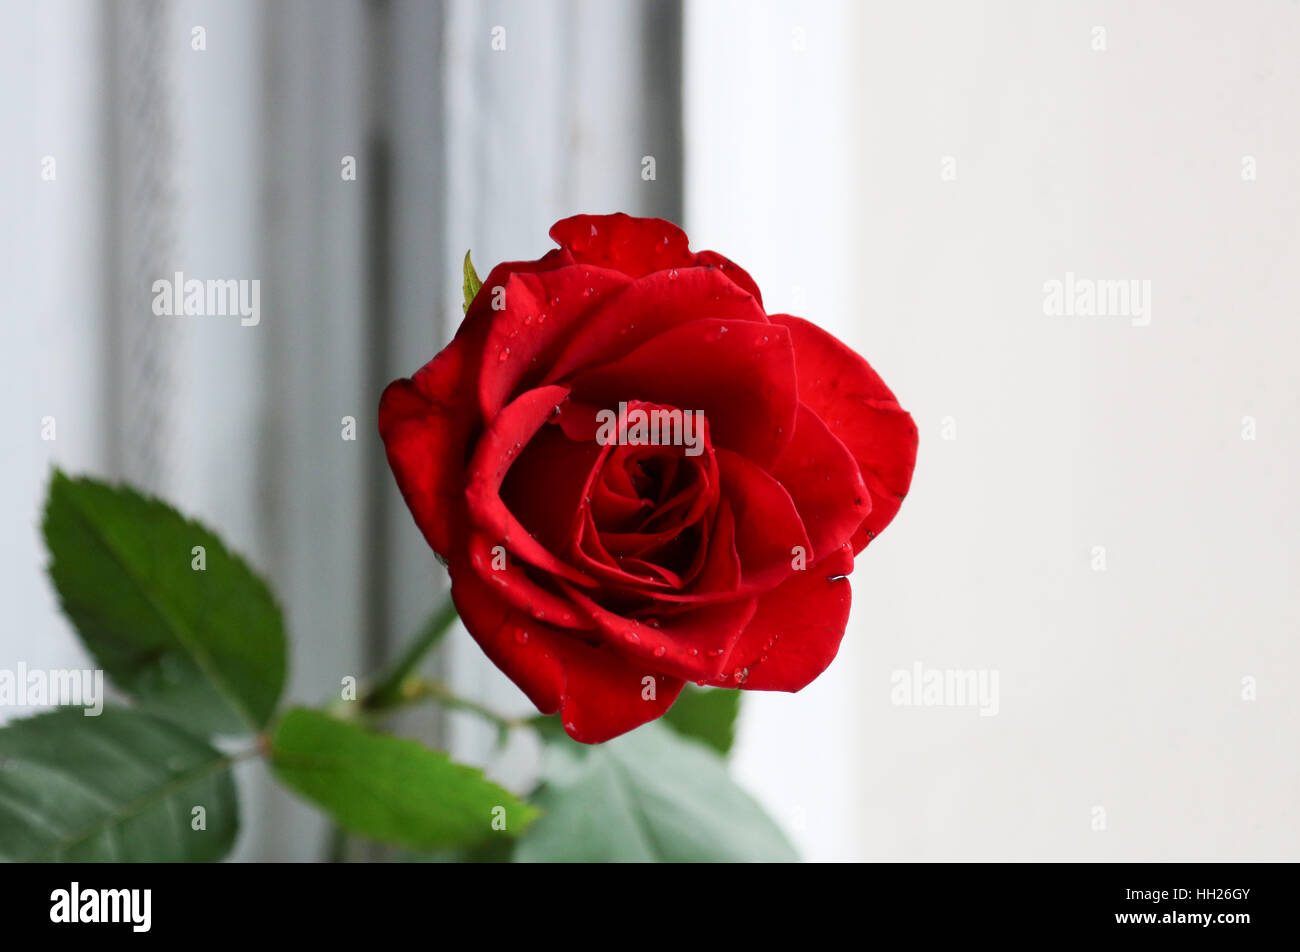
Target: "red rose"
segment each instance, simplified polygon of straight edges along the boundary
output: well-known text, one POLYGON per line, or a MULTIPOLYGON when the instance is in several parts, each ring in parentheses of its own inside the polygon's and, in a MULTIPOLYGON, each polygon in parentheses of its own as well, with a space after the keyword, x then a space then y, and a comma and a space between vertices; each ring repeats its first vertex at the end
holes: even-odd
POLYGON ((665 713, 687 680, 731 688, 797 691, 823 671, 836 654, 849 614, 852 557, 890 522, 909 486, 917 447, 916 426, 868 363, 827 332, 795 316, 765 314, 758 287, 744 270, 715 252, 692 253, 685 234, 669 222, 618 215, 569 217, 549 232, 560 247, 537 261, 500 264, 490 272, 453 341, 412 378, 392 382, 380 400, 379 427, 398 486, 431 547, 448 563, 454 602, 466 627, 487 654, 545 714, 559 711, 566 731, 579 742, 600 743, 665 713), (608 425, 623 405, 622 427, 608 425))

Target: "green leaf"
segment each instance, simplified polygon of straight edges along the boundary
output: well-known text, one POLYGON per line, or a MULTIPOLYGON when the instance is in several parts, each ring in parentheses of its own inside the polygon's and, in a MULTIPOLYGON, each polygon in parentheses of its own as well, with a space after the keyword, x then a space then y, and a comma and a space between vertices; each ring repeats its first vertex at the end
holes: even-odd
POLYGON ((227 854, 239 826, 235 788, 229 773, 232 760, 168 721, 126 708, 106 707, 99 716, 85 716, 82 708, 62 708, 0 728, 0 861, 215 861, 227 854), (202 807, 205 829, 195 829, 197 807, 202 807))
POLYGON ((85 478, 73 479, 56 470, 51 481, 43 528, 52 559, 49 570, 64 609, 99 665, 145 709, 169 718, 202 735, 257 730, 269 722, 284 684, 286 648, 281 615, 266 584, 208 528, 187 519, 160 500, 144 497, 132 489, 85 478), (203 548, 204 570, 195 569, 198 545, 203 548))
POLYGON ((464 298, 463 311, 467 312, 470 305, 481 288, 482 284, 472 263, 470 254, 468 250, 464 259, 464 281, 463 288, 464 298))
POLYGON ((458 764, 445 755, 408 739, 373 733, 354 723, 340 721, 318 711, 298 708, 283 715, 271 742, 271 766, 285 784, 326 811, 343 829, 387 843, 423 850, 480 843, 494 838, 517 835, 537 816, 535 810, 499 786, 485 779, 479 770, 458 764), (494 829, 494 820, 505 823, 504 830, 494 829))
POLYGON ((545 813, 518 842, 514 860, 523 862, 698 861, 794 861, 798 858, 788 840, 757 803, 731 780, 719 755, 701 744, 684 738, 658 723, 652 723, 598 747, 577 749, 577 745, 557 743, 547 745, 542 788, 533 800, 545 813))
POLYGON ((720 688, 702 688, 688 684, 664 717, 665 722, 683 735, 703 742, 722 754, 728 753, 735 740, 735 725, 740 708, 741 694, 739 690, 720 688))

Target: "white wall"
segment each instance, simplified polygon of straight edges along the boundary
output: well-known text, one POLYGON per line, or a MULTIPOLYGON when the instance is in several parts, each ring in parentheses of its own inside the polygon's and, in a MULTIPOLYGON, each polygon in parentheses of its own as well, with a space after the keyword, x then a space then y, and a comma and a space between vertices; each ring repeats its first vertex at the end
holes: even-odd
POLYGON ((1300 259, 1300 6, 1263 0, 1239 4, 995 3, 735 5, 696 0, 688 6, 688 226, 697 245, 715 246, 751 269, 774 310, 791 306, 791 282, 812 284, 800 313, 835 331, 872 361, 919 423, 922 441, 913 489, 896 522, 857 560, 851 628, 833 669, 801 695, 750 697, 742 729, 738 769, 778 814, 807 818, 799 837, 811 858, 952 859, 1294 859, 1300 852, 1300 733, 1297 545, 1297 302, 1292 284, 1300 259), (893 705, 890 673, 919 661, 928 667, 999 670, 1000 713, 985 718, 968 708, 893 705), (1152 281, 1152 322, 1044 315, 1043 283, 1066 275, 1152 281), (1256 156, 1258 180, 1242 181, 1242 156, 1256 156), (808 52, 791 50, 793 26, 806 27, 808 52), (1257 678, 1258 700, 1242 700, 1244 676, 1257 678), (1243 416, 1257 419, 1257 440, 1242 440, 1243 416), (1093 546, 1106 547, 1106 571, 1092 570, 1093 546), (1095 25, 1106 29, 1106 51, 1092 51, 1095 25), (956 158, 956 180, 941 178, 943 157, 956 158), (1105 809, 1105 830, 1093 830, 1094 807, 1105 809), (943 419, 952 417, 956 439, 943 439, 943 419))

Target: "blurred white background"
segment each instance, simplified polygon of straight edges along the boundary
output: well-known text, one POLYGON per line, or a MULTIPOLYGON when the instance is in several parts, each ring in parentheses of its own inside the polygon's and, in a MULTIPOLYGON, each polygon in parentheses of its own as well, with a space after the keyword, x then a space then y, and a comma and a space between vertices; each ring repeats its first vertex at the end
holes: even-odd
POLYGON ((1300 505, 1294 487, 1300 466, 1300 309, 1294 287, 1300 254, 1300 4, 1255 0, 1226 7, 1211 3, 688 4, 688 225, 694 242, 724 248, 753 271, 770 310, 792 309, 830 327, 873 363, 916 419, 922 437, 913 488, 896 521, 856 562, 851 630, 831 671, 800 695, 750 697, 739 747, 739 771, 817 858, 958 859, 1295 860, 1300 854, 1300 560, 1300 505), (891 674, 924 667, 999 671, 1000 713, 986 718, 969 708, 894 706, 891 674), (1151 321, 1044 315, 1044 282, 1079 277, 1151 281, 1151 321), (1243 700, 1243 678, 1255 678, 1256 700, 1243 700), (1093 571, 1094 546, 1104 547, 1105 571, 1093 571))
MULTIPOLYGON (((812 859, 1295 859, 1300 853, 1300 663, 1297 558, 1297 295, 1286 283, 1300 272, 1300 5, 1286 0, 1234 4, 629 2, 92 2, 4 0, 0 47, 1 276, 8 293, 0 365, 10 403, 1 440, 0 665, 71 666, 84 663, 45 578, 37 517, 50 464, 141 481, 222 530, 282 590, 294 645, 290 696, 314 702, 345 674, 372 671, 438 598, 439 573, 387 478, 372 421, 380 387, 429 358, 459 320, 459 258, 469 246, 480 264, 543 253, 552 221, 580 210, 664 215, 751 270, 771 311, 794 311, 832 329, 871 361, 917 420, 922 439, 913 490, 895 523, 857 560, 851 626, 838 662, 804 693, 746 696, 735 770, 812 859), (148 313, 148 277, 177 270, 205 277, 261 277, 263 325, 208 319, 165 327, 148 313), (891 674, 915 666, 998 671, 999 712, 891 704, 891 674), (1151 321, 1045 315, 1044 282, 1078 277, 1151 281, 1151 321), (357 443, 338 440, 343 414, 359 420, 357 443), (341 156, 358 157, 358 182, 340 180, 341 156), (57 417, 57 441, 40 440, 42 417, 57 417), (646 154, 657 156, 657 181, 639 177, 646 154), (490 49, 494 25, 506 26, 507 49, 490 49), (57 159, 56 181, 41 180, 43 156, 57 159)), ((248 768, 240 858, 310 859, 320 855, 320 823, 248 768)), ((464 690, 522 712, 527 703, 460 632, 435 663, 464 690)), ((471 759, 487 759, 491 732, 468 720, 426 716, 409 726, 471 759)), ((522 741, 489 766, 502 779, 526 782, 534 753, 522 741)))

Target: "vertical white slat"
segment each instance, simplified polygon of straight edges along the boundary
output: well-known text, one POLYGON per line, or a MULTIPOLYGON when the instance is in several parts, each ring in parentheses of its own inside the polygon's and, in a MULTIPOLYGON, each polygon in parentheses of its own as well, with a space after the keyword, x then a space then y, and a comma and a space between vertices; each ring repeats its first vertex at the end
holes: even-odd
MULTIPOLYGON (((366 170, 363 163, 367 134, 368 92, 365 3, 297 2, 259 6, 266 44, 258 52, 264 89, 260 119, 262 186, 260 193, 264 315, 259 337, 266 395, 260 413, 253 417, 260 487, 252 496, 268 555, 268 565, 284 606, 290 635, 291 665, 287 696, 314 704, 337 698, 343 676, 364 677, 368 561, 367 456, 380 451, 372 423, 373 398, 366 380, 366 170), (358 157, 358 180, 345 182, 341 174, 343 155, 358 157), (355 416, 357 440, 342 440, 341 418, 355 416)), ((304 860, 321 858, 326 827, 322 818, 278 787, 266 784, 247 799, 241 857, 304 860)))
MULTIPOLYGON (((450 329, 448 315, 460 313, 460 283, 448 284, 444 277, 458 250, 445 243, 445 209, 449 198, 445 168, 445 76, 451 68, 443 55, 444 5, 411 0, 393 3, 383 28, 384 46, 371 68, 380 71, 395 63, 387 78, 386 128, 390 166, 388 170, 390 315, 374 365, 375 377, 365 424, 374 435, 379 391, 389 380, 409 375, 443 346, 450 329)), ((383 595, 388 631, 387 654, 399 653, 437 604, 447 597, 447 576, 414 526, 380 449, 370 456, 378 516, 383 522, 386 558, 383 595)), ((436 707, 424 707, 402 717, 401 729, 439 747, 446 744, 446 720, 436 707)), ((436 677, 444 674, 446 651, 436 651, 425 670, 436 677)))
MULTIPOLYGON (((0 668, 12 669, 20 660, 33 669, 82 668, 88 660, 70 625, 62 617, 45 570, 47 556, 39 525, 51 466, 74 472, 99 470, 108 458, 103 353, 106 349, 101 196, 106 186, 105 125, 98 93, 102 82, 104 14, 73 1, 33 2, 7 3, 0 12, 0 123, 7 144, 0 152, 0 219, 8 224, 0 233, 0 281, 7 290, 4 314, 0 316, 0 372, 6 404, 0 431, 0 601, 7 608, 0 629, 0 668), (47 155, 54 160, 54 180, 42 179, 42 161, 47 155), (55 440, 42 440, 42 420, 52 416, 55 440)), ((0 707, 0 723, 34 712, 31 708, 0 707)))
MULTIPOLYGON (((687 0, 684 106, 688 171, 685 221, 694 247, 715 249, 743 265, 761 286, 767 311, 802 315, 849 341, 861 319, 851 277, 860 270, 844 246, 844 195, 850 184, 841 91, 852 51, 845 29, 850 4, 827 2, 791 4, 687 0)), ((854 574, 854 611, 838 658, 824 674, 796 695, 752 691, 745 695, 734 759, 736 774, 795 840, 805 858, 812 860, 850 859, 860 836, 853 784, 854 697, 860 686, 854 660, 868 634, 861 626, 864 571, 854 574)))

